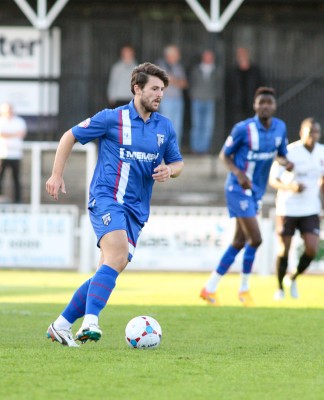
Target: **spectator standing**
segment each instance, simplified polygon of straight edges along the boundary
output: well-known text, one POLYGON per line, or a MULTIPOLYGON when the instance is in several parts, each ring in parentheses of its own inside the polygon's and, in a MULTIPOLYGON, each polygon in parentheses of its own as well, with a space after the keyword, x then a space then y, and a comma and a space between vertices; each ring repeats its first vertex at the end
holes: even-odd
POLYGON ((217 88, 218 73, 215 63, 215 56, 212 50, 204 50, 202 54, 200 63, 194 66, 189 77, 189 93, 191 101, 191 121, 192 125, 190 133, 190 144, 192 152, 202 154, 209 152, 213 135, 215 122, 215 117, 216 99, 219 95, 219 91, 217 88))
POLYGON ((127 45, 120 48, 120 60, 113 64, 109 75, 109 80, 107 90, 107 94, 109 107, 114 108, 123 105, 127 104, 133 97, 129 83, 132 75, 133 70, 137 65, 135 58, 135 49, 131 46, 127 45))
POLYGON ((14 186, 14 203, 21 203, 20 165, 23 154, 23 140, 27 133, 27 127, 24 119, 15 115, 11 104, 7 103, 0 104, 0 194, 2 194, 2 186, 4 174, 7 169, 11 168, 14 186))
POLYGON ((230 126, 237 121, 244 120, 250 116, 253 112, 253 104, 254 94, 257 88, 264 85, 259 67, 251 62, 250 53, 248 49, 244 47, 237 47, 235 54, 236 64, 229 76, 229 89, 228 93, 229 99, 228 103, 231 117, 230 126))
POLYGON ((276 201, 276 224, 279 246, 276 262, 278 289, 274 295, 274 300, 281 300, 285 298, 284 286, 289 289, 292 298, 298 298, 296 278, 306 270, 316 255, 319 245, 321 198, 324 188, 324 145, 318 143, 321 135, 321 125, 313 118, 308 118, 301 122, 300 133, 300 139, 288 145, 287 158, 294 163, 294 168, 291 172, 287 171, 276 162, 271 166, 269 184, 278 191, 276 201), (300 257, 295 271, 291 276, 287 275, 288 260, 291 243, 296 229, 299 230, 304 243, 304 251, 300 257))
POLYGON ((188 88, 188 83, 185 69, 181 62, 181 53, 179 48, 175 45, 171 44, 164 48, 164 58, 157 61, 157 65, 158 65, 167 71, 169 78, 169 85, 164 94, 163 102, 161 103, 160 110, 161 114, 168 118, 172 121, 177 137, 178 143, 180 148, 183 132, 184 104, 184 89, 188 88))

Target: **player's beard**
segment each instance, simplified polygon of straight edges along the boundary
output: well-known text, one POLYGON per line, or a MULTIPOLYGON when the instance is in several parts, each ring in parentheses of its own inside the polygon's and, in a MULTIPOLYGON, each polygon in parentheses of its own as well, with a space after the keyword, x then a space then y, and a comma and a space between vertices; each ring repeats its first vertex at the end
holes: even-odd
POLYGON ((157 102, 156 99, 153 101, 147 100, 149 99, 142 98, 141 101, 141 105, 145 110, 147 112, 154 112, 158 110, 159 106, 160 103, 159 102, 157 106, 154 105, 155 102, 157 102))

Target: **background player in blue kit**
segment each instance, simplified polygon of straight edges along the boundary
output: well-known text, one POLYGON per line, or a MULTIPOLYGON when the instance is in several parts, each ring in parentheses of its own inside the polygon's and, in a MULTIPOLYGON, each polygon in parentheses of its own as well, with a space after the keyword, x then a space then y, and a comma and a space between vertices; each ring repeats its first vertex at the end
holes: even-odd
POLYGON ((256 90, 254 101, 254 109, 256 113, 255 117, 250 118, 235 125, 224 145, 220 155, 230 172, 226 181, 225 188, 226 199, 230 217, 236 218, 236 226, 233 241, 223 255, 216 270, 214 270, 199 296, 211 305, 218 306, 219 302, 216 292, 218 284, 222 277, 229 269, 238 253, 244 248, 242 281, 239 291, 239 300, 246 306, 254 305, 249 290, 249 281, 256 252, 262 241, 259 225, 256 217, 259 209, 262 198, 265 192, 271 165, 275 158, 289 170, 293 168, 293 164, 289 162, 285 156, 287 152, 286 145, 286 126, 283 121, 273 116, 276 110, 276 102, 273 88, 261 87, 256 90))
POLYGON ((76 291, 71 300, 62 313, 48 328, 47 334, 52 340, 71 347, 78 346, 72 335, 71 327, 78 318, 85 317, 75 339, 85 343, 88 339, 98 341, 103 333, 99 327, 98 318, 101 311, 105 306, 114 287, 118 276, 132 258, 140 232, 149 216, 150 202, 154 182, 165 182, 171 177, 178 177, 183 169, 183 162, 177 143, 176 134, 170 121, 157 112, 163 96, 164 89, 168 86, 169 80, 167 73, 162 69, 151 63, 143 63, 133 70, 131 81, 131 88, 134 98, 129 104, 113 109, 106 109, 69 130, 62 136, 56 154, 52 174, 46 183, 46 191, 57 201, 59 190, 66 193, 63 177, 64 166, 76 141, 84 144, 95 139, 99 139, 97 163, 90 186, 89 213, 101 252, 101 265, 92 278, 87 281, 76 291))

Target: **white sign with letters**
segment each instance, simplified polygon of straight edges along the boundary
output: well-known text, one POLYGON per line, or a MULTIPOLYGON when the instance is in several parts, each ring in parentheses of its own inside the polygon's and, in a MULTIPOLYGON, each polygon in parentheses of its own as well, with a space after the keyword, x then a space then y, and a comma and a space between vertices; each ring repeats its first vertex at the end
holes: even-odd
POLYGON ((0 103, 8 102, 14 105, 14 110, 16 114, 26 116, 51 115, 58 115, 59 97, 59 88, 58 83, 54 82, 10 81, 0 81, 0 103))
POLYGON ((49 77, 56 78, 60 76, 60 30, 56 28, 46 31, 42 31, 29 27, 0 27, 0 78, 32 78, 49 77))
MULTIPOLYGON (((235 219, 228 219, 226 208, 222 214, 212 213, 199 214, 187 213, 159 215, 158 213, 151 215, 149 222, 144 228, 139 239, 133 260, 128 265, 127 269, 152 270, 204 271, 212 271, 217 265, 224 252, 232 241, 235 227, 235 219)), ((273 235, 266 235, 267 239, 258 251, 254 271, 263 274, 269 273, 270 265, 273 261, 272 248, 273 235)), ((242 272, 243 250, 236 258, 230 269, 231 272, 242 272)), ((267 221, 260 221, 263 230, 268 231, 267 221)))
POLYGON ((21 213, 1 213, 0 218, 0 267, 57 268, 72 268, 74 265, 74 240, 75 216, 67 214, 43 214, 21 213))

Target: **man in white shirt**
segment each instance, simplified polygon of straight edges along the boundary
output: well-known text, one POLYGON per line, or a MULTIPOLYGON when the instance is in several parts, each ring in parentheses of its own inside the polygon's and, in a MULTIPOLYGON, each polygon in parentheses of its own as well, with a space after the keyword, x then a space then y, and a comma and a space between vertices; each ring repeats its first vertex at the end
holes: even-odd
POLYGON ((276 227, 279 243, 279 249, 276 262, 277 275, 279 287, 274 296, 275 301, 285 298, 284 286, 290 287, 291 298, 298 298, 296 278, 306 270, 316 255, 319 244, 321 202, 320 195, 324 190, 324 145, 318 143, 321 135, 321 125, 313 118, 308 118, 302 121, 300 129, 300 140, 292 143, 288 146, 287 158, 294 163, 294 169, 290 172, 283 168, 275 161, 270 172, 269 184, 278 191, 276 201, 276 227), (299 260, 296 270, 290 277, 286 275, 288 264, 288 259, 292 238, 297 228, 304 242, 304 251, 299 260))
POLYGON ((12 175, 14 183, 14 203, 21 203, 20 169, 20 164, 23 154, 23 140, 27 133, 26 122, 20 117, 14 115, 12 106, 8 103, 4 103, 0 105, 0 194, 2 194, 2 183, 4 175, 6 169, 10 168, 12 171, 12 175))

